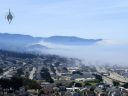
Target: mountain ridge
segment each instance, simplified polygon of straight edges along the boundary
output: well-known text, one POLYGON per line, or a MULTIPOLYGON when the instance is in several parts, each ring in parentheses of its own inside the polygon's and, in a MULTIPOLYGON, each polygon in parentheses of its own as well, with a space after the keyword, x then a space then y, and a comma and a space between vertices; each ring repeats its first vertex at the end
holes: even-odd
POLYGON ((46 47, 48 46, 43 46, 43 44, 39 45, 38 44, 43 41, 43 42, 56 44, 71 45, 92 45, 97 43, 98 42, 102 41, 104 39, 87 39, 81 38, 74 36, 59 36, 43 37, 34 37, 29 35, 15 34, 4 33, 0 33, 0 49, 13 50, 13 51, 15 50, 19 50, 17 51, 21 50, 21 51, 25 50, 25 51, 33 49, 50 49, 46 47))
POLYGON ((84 44, 88 45, 93 44, 97 42, 104 40, 102 39, 86 39, 74 36, 53 36, 49 37, 43 40, 46 42, 54 43, 61 44, 65 44, 63 45, 68 44, 74 45, 75 44, 79 45, 84 44))

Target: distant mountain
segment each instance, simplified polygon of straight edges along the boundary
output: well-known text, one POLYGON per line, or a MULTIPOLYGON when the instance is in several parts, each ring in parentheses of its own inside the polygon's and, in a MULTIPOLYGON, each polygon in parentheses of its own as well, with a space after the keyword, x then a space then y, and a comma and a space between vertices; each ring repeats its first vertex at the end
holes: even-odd
POLYGON ((27 46, 41 41, 43 39, 39 37, 34 37, 27 35, 13 34, 4 33, 0 33, 0 49, 3 49, 17 51, 17 50, 20 51, 25 51, 26 47, 27 46))
POLYGON ((28 52, 32 52, 41 53, 47 53, 47 52, 49 48, 45 46, 38 44, 33 44, 28 46, 27 46, 25 50, 28 52))
POLYGON ((31 45, 27 48, 34 49, 48 49, 48 47, 40 45, 41 44, 35 44, 31 45))
POLYGON ((34 44, 27 47, 29 50, 43 50, 46 49, 44 50, 49 49, 48 47, 38 44, 34 44))
POLYGON ((34 43, 35 41, 35 43, 41 40, 43 38, 38 37, 34 37, 27 35, 13 34, 4 33, 0 33, 0 41, 6 43, 4 42, 13 43, 18 43, 23 44, 30 43, 34 43))
POLYGON ((51 37, 46 38, 45 37, 44 42, 54 43, 57 44, 70 45, 90 45, 95 44, 100 41, 102 41, 102 39, 85 39, 77 37, 71 36, 53 36, 51 37))
POLYGON ((95 44, 100 41, 102 41, 102 39, 85 39, 77 37, 69 36, 54 36, 45 38, 41 37, 33 37, 28 35, 12 34, 4 33, 0 33, 0 49, 4 49, 14 51, 24 51, 33 50, 31 51, 37 50, 35 51, 39 50, 43 50, 50 49, 45 46, 44 47, 42 43, 41 46, 39 43, 43 41, 44 42, 57 44, 70 45, 90 45, 95 44))

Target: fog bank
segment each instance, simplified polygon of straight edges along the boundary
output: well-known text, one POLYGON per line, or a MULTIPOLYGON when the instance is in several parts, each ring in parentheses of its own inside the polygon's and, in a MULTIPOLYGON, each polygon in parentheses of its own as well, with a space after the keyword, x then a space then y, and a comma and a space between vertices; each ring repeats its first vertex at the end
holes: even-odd
POLYGON ((48 53, 53 54, 61 55, 64 56, 69 57, 73 57, 78 58, 84 61, 85 64, 111 64, 116 65, 114 64, 124 65, 128 64, 128 45, 126 44, 115 44, 108 42, 110 43, 102 42, 98 43, 98 44, 86 46, 82 45, 81 46, 76 45, 72 46, 68 45, 69 46, 65 45, 61 45, 53 44, 43 42, 40 44, 44 44, 43 45, 48 47, 52 49, 48 50, 48 53))

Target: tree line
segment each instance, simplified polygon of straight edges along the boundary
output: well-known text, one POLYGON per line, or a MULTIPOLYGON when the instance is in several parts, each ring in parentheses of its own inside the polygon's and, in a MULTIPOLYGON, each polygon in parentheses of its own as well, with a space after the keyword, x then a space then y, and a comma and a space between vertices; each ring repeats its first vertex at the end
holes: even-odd
POLYGON ((29 78, 15 77, 17 76, 10 78, 1 78, 0 80, 0 84, 1 90, 4 96, 5 91, 6 92, 7 92, 11 91, 15 93, 15 91, 20 89, 20 88, 24 86, 26 89, 41 89, 41 87, 36 81, 28 79, 29 78))

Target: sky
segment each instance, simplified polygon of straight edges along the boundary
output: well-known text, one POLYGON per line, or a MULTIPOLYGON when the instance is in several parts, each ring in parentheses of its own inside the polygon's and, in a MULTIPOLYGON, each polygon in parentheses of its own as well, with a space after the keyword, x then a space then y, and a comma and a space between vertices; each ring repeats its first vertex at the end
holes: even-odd
POLYGON ((34 36, 47 37, 56 35, 67 36, 75 36, 85 38, 95 38, 99 39, 99 38, 118 41, 122 43, 127 43, 128 41, 128 37, 127 39, 128 33, 128 0, 0 0, 0 32, 3 33, 8 33, 25 34, 34 36), (10 8, 14 16, 14 18, 11 24, 8 24, 7 20, 5 18, 8 12, 9 8, 10 8))

